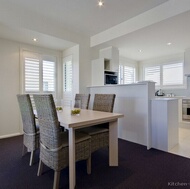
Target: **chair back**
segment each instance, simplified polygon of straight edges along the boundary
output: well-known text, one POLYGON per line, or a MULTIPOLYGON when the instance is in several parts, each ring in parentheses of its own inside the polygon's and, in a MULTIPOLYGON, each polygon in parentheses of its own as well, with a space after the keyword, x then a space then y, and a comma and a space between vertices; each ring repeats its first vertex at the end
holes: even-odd
POLYGON ((29 94, 19 94, 18 93, 17 98, 19 105, 20 110, 23 124, 23 127, 24 133, 29 134, 35 134, 37 132, 36 129, 35 114, 34 116, 31 100, 29 94))
POLYGON ((60 147, 61 145, 60 126, 58 119, 55 105, 52 94, 45 94, 41 95, 33 95, 36 107, 40 130, 40 141, 43 146, 44 147, 51 150, 51 149, 55 149, 60 147))
POLYGON ((75 102, 74 106, 75 108, 88 109, 89 106, 90 94, 76 94, 75 97, 75 102), (80 104, 80 108, 79 106, 79 103, 78 102, 82 103, 80 104))
POLYGON ((109 112, 113 112, 114 104, 115 100, 115 96, 117 95, 114 94, 95 94, 93 106, 93 110, 100 111, 109 112))

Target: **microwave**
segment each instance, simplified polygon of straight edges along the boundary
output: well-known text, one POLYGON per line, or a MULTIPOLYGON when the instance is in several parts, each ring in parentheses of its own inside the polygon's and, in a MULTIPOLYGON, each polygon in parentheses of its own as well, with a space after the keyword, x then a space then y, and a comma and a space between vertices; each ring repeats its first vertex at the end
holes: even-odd
POLYGON ((105 85, 110 84, 118 84, 118 76, 117 75, 105 74, 105 85))

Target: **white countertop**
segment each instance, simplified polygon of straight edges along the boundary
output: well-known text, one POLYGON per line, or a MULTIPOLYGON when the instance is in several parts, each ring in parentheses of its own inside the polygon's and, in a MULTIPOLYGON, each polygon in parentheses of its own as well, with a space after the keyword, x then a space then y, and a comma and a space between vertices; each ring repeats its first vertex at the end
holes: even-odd
POLYGON ((87 86, 87 88, 103 87, 110 87, 123 86, 138 85, 147 85, 149 83, 154 83, 156 82, 146 81, 142 81, 140 82, 139 80, 139 82, 127 84, 109 84, 98 86, 87 86))
POLYGON ((173 98, 169 97, 158 97, 151 99, 151 100, 155 101, 153 100, 158 101, 167 101, 174 100, 178 100, 178 98, 172 97, 173 98))
POLYGON ((169 98, 173 99, 171 98, 184 99, 188 99, 189 98, 190 100, 190 97, 184 96, 174 96, 170 97, 166 96, 155 96, 155 98, 169 98))

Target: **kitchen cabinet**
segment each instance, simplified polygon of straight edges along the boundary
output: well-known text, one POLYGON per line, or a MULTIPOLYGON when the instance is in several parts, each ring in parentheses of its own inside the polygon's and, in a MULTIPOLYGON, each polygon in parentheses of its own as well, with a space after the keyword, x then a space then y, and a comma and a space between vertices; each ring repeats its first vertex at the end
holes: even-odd
POLYGON ((92 86, 103 85, 104 85, 104 58, 100 58, 100 59, 93 60, 92 63, 91 67, 92 69, 92 86))
POLYGON ((102 58, 97 59, 92 61, 92 67, 91 65, 92 71, 92 86, 100 86, 105 85, 105 76, 108 75, 112 75, 117 76, 118 74, 117 72, 111 71, 111 67, 110 62, 108 59, 102 58))
POLYGON ((117 83, 118 72, 119 68, 119 50, 115 47, 109 47, 107 48, 101 49, 99 52, 99 58, 95 60, 92 60, 92 67, 91 65, 92 71, 92 86, 100 86, 105 85, 109 78, 109 82, 106 84, 113 84, 117 83), (107 79, 105 79, 106 77, 107 79), (111 81, 112 80, 114 81, 111 81))
POLYGON ((178 139, 179 141, 178 134, 179 125, 178 118, 178 99, 172 98, 156 98, 151 100, 151 123, 152 143, 152 147, 161 150, 168 152, 170 150, 176 145, 178 144, 178 139))
POLYGON ((108 47, 100 50, 99 53, 99 57, 109 61, 109 70, 112 71, 118 72, 119 68, 119 52, 118 48, 114 47, 110 46, 112 47, 108 47))

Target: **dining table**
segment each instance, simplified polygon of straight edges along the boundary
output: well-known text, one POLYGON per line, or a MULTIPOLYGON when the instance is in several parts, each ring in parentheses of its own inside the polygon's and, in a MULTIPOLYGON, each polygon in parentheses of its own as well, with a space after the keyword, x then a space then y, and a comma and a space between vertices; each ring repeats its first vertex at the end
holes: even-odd
POLYGON ((76 177, 75 156, 75 130, 82 128, 95 126, 96 125, 104 123, 109 123, 109 166, 118 166, 118 119, 123 117, 124 115, 120 113, 113 113, 98 111, 82 109, 80 110, 80 114, 76 115, 72 115, 71 112, 72 109, 69 107, 63 107, 62 110, 57 112, 59 123, 60 121, 60 125, 64 127, 68 130, 69 134, 69 187, 70 189, 74 189, 76 184, 76 177))

